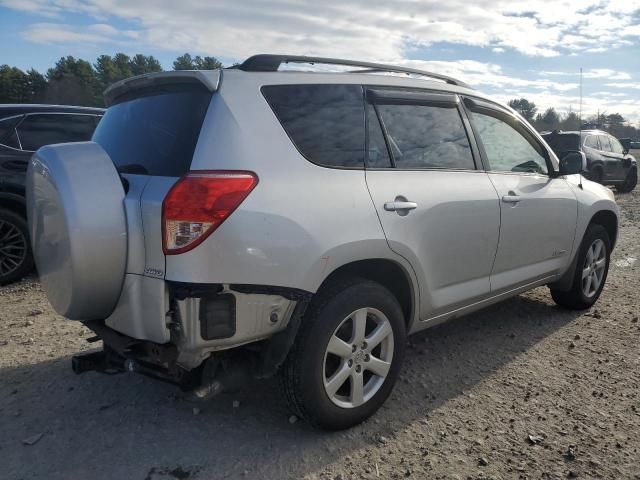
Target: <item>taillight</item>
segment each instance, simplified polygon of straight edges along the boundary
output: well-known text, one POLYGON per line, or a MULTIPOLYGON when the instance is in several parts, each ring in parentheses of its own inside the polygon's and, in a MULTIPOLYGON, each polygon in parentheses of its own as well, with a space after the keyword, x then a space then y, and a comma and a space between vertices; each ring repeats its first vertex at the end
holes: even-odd
POLYGON ((166 255, 183 253, 194 248, 204 240, 231 215, 258 183, 258 178, 255 173, 246 171, 192 171, 180 179, 169 191, 163 202, 162 210, 163 250, 166 255))

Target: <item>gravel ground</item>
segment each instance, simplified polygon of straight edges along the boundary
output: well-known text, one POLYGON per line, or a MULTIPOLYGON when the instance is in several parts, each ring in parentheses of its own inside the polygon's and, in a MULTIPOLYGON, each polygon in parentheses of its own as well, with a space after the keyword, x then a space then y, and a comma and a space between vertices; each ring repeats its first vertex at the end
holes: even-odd
POLYGON ((598 304, 583 314, 556 309, 546 289, 540 288, 478 313, 412 336, 403 374, 388 402, 375 417, 350 431, 330 434, 314 431, 288 414, 273 382, 258 383, 252 388, 233 395, 224 395, 194 410, 174 387, 132 374, 105 376, 91 372, 77 377, 70 370, 70 355, 91 347, 84 341, 91 334, 78 323, 65 320, 53 312, 34 278, 0 290, 0 479, 133 479, 304 478, 308 479, 397 478, 497 479, 528 478, 640 478, 640 328, 639 317, 640 243, 640 191, 617 197, 623 213, 620 241, 614 253, 608 283, 598 304))

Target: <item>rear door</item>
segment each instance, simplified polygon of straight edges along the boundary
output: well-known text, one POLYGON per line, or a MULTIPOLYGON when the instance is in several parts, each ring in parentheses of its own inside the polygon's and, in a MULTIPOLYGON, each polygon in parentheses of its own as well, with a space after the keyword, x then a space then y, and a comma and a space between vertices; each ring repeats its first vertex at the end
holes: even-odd
POLYGON ((499 207, 496 192, 486 173, 476 167, 477 152, 468 134, 457 96, 450 94, 370 89, 367 93, 366 115, 368 136, 366 181, 390 248, 405 258, 413 265, 420 283, 420 318, 425 320, 487 296, 490 292, 489 278, 497 246, 499 231, 499 207))
POLYGON ((567 266, 571 254, 577 219, 577 201, 573 192, 564 178, 554 178, 548 174, 554 166, 551 157, 544 146, 526 125, 511 113, 492 104, 466 98, 465 102, 483 155, 485 167, 500 199, 501 224, 499 245, 491 277, 492 292, 498 293, 557 274, 567 266))

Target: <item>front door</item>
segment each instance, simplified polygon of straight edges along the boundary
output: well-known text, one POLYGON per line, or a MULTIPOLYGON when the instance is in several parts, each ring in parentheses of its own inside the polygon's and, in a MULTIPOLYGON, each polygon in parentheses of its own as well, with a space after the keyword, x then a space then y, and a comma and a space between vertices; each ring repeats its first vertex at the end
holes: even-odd
POLYGON ((481 148, 486 169, 500 199, 501 222, 499 245, 491 277, 492 292, 499 293, 526 284, 555 276, 566 268, 571 257, 577 219, 577 200, 571 188, 564 178, 548 175, 553 166, 549 152, 525 124, 513 115, 492 105, 474 101, 465 101, 481 148))
POLYGON ((473 153, 455 95, 413 93, 383 90, 367 93, 368 155, 366 181, 390 248, 412 264, 419 281, 420 293, 420 318, 426 320, 489 295, 491 267, 496 253, 499 231, 499 206, 495 190, 486 173, 476 168, 473 153))

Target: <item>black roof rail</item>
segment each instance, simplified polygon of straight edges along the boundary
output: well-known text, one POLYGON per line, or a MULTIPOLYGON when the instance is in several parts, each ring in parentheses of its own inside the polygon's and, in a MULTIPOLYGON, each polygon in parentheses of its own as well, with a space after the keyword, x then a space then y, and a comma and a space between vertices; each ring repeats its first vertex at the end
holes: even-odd
POLYGON ((443 81, 449 84, 467 88, 472 88, 465 83, 448 76, 406 67, 366 62, 321 57, 268 54, 260 54, 249 57, 242 64, 232 67, 249 72, 276 72, 282 64, 293 63, 325 64, 358 67, 364 69, 351 72, 352 73, 368 73, 389 72, 411 74, 428 77, 443 81))

